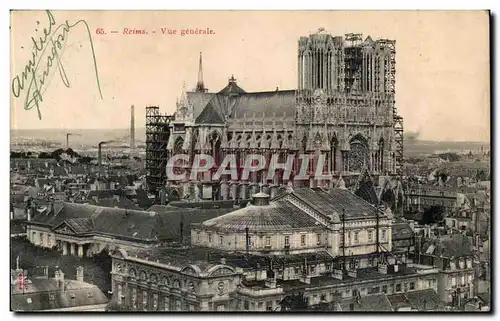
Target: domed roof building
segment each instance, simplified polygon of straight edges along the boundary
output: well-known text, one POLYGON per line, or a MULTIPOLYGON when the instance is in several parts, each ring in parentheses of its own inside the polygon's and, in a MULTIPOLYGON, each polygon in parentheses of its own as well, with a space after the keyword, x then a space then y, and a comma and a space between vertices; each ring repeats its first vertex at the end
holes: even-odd
POLYGON ((376 252, 375 228, 379 226, 380 244, 390 249, 390 222, 392 218, 375 206, 345 189, 334 188, 330 190, 318 188, 291 188, 271 199, 268 194, 262 193, 253 194, 251 203, 246 207, 192 226, 191 241, 192 245, 234 252, 245 252, 252 254, 279 255, 326 251, 333 257, 341 255, 346 251, 350 253, 365 254, 376 252), (341 244, 347 244, 344 249, 341 244))

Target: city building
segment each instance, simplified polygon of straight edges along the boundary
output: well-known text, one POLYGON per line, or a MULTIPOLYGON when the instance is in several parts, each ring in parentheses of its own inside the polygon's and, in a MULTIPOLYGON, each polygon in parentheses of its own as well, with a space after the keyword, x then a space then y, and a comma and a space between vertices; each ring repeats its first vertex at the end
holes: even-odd
MULTIPOLYGON (((392 254, 392 218, 386 212, 345 189, 336 188, 332 189, 298 187, 290 189, 272 199, 262 192, 254 195, 252 202, 245 207, 191 226, 191 245, 179 248, 158 247, 148 250, 130 250, 118 249, 111 254, 113 259, 112 269, 113 305, 116 310, 165 311, 279 311, 288 309, 285 303, 290 296, 303 295, 309 308, 327 305, 336 310, 357 310, 361 302, 368 302, 377 295, 386 296, 430 291, 427 309, 432 310, 440 303, 432 298, 437 296, 439 271, 431 266, 415 265, 405 258, 401 259, 392 254)), ((388 300, 387 309, 397 311, 388 300)))
POLYGON ((80 312, 105 311, 109 301, 105 294, 95 285, 84 282, 84 269, 78 266, 76 280, 65 279, 64 273, 56 268, 53 278, 48 276, 48 266, 45 270, 45 275, 28 275, 25 270, 19 269, 11 270, 11 294, 10 298, 11 310, 17 312, 33 312, 37 311, 52 312, 61 312, 65 311, 80 312))

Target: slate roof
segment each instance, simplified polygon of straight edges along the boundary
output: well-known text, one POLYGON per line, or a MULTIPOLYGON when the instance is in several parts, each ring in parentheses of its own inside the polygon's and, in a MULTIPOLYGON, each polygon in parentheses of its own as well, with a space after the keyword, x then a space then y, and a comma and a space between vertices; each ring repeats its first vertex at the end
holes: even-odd
POLYGON ((283 90, 281 91, 260 92, 248 93, 235 97, 235 103, 231 118, 234 119, 241 119, 246 115, 250 118, 255 113, 257 117, 261 117, 263 113, 269 117, 274 114, 282 120, 285 118, 294 118, 295 114, 295 90, 283 90))
MULTIPOLYGON (((314 209, 326 216, 335 213, 337 213, 341 219, 343 210, 345 210, 345 219, 348 220, 364 218, 376 217, 376 213, 377 209, 371 204, 346 189, 334 188, 327 191, 320 188, 314 188, 300 187, 293 189, 292 194, 295 195, 305 202, 314 209)), ((381 211, 380 213, 381 217, 385 215, 381 211)))
POLYGON ((92 190, 88 192, 87 197, 88 198, 93 198, 95 195, 99 199, 113 198, 114 195, 121 195, 123 191, 119 190, 92 190))
POLYGON ((115 207, 123 209, 137 210, 141 210, 140 208, 128 199, 124 197, 120 197, 117 201, 117 199, 113 197, 114 198, 110 198, 98 199, 97 201, 93 199, 91 199, 87 202, 92 205, 107 207, 111 207, 113 208, 115 207))
POLYGON ((427 242, 423 245, 423 252, 426 253, 429 248, 433 247, 432 251, 428 250, 430 255, 435 255, 439 256, 441 255, 446 258, 472 256, 472 241, 471 237, 468 237, 461 234, 453 234, 451 237, 445 236, 436 239, 432 239, 427 242))
MULTIPOLYGON (((227 265, 244 269, 253 269, 259 266, 263 268, 269 267, 272 261, 273 266, 291 263, 299 263, 305 260, 310 263, 323 262, 331 262, 332 258, 326 251, 320 251, 313 253, 307 253, 273 256, 249 255, 239 252, 229 252, 211 248, 197 247, 189 247, 187 248, 155 248, 148 250, 143 250, 127 251, 128 255, 153 261, 158 261, 165 264, 170 264, 179 266, 191 264, 196 264, 202 266, 206 266, 220 264, 222 258, 224 258, 227 265)), ((255 282, 251 281, 246 285, 258 285, 264 283, 259 281, 255 282)), ((300 283, 305 287, 308 287, 305 283, 300 283)), ((291 281, 285 281, 282 283, 288 283, 291 281)))
POLYGON ((264 206, 257 206, 251 205, 222 216, 203 222, 201 226, 208 227, 212 227, 221 230, 243 231, 247 228, 252 231, 260 231, 264 232, 271 231, 284 230, 298 228, 313 228, 318 226, 319 222, 286 200, 279 200, 264 206))
POLYGON ((52 208, 37 215, 32 219, 31 224, 40 224, 54 228, 64 223, 68 225, 76 233, 90 233, 149 242, 153 242, 162 239, 164 231, 163 222, 159 215, 153 212, 131 210, 103 207, 86 204, 80 204, 64 202, 56 202, 52 208))
POLYGON ((233 76, 229 79, 228 85, 221 90, 220 89, 219 94, 229 95, 232 94, 242 94, 246 93, 242 88, 237 85, 236 80, 233 76))
POLYGON ((180 237, 181 221, 182 223, 182 234, 184 240, 190 240, 191 230, 191 224, 202 223, 202 222, 228 213, 234 210, 231 208, 220 208, 218 209, 214 208, 210 209, 192 208, 182 208, 169 205, 154 205, 146 210, 157 213, 158 213, 163 221, 164 225, 163 233, 165 240, 176 241, 180 241, 180 237))
POLYGON ((414 237, 414 233, 409 224, 407 223, 397 223, 392 225, 392 241, 397 240, 413 238, 414 237))
POLYGON ((187 92, 186 94, 189 102, 192 104, 194 113, 193 114, 194 119, 198 118, 198 117, 205 107, 215 94, 214 93, 192 92, 187 92))
POLYGON ((340 304, 342 311, 356 311, 377 312, 382 312, 393 311, 390 302, 385 294, 374 294, 370 295, 362 296, 359 300, 355 298, 351 298, 342 300, 340 304))
MULTIPOLYGON (((82 282, 71 280, 65 280, 65 291, 59 291, 57 281, 53 279, 39 279, 33 278, 24 294, 18 290, 11 293, 11 309, 14 311, 36 311, 58 309, 98 305, 102 305, 108 303, 108 299, 97 286, 82 282)), ((18 287, 13 288, 18 289, 18 287)))
POLYGON ((359 179, 356 183, 354 193, 371 204, 375 205, 379 205, 379 200, 376 193, 374 185, 373 180, 366 166, 363 170, 362 174, 359 179))
POLYGON ((411 306, 419 311, 432 310, 436 310, 439 306, 439 295, 432 289, 428 289, 424 290, 409 292, 405 294, 411 306))

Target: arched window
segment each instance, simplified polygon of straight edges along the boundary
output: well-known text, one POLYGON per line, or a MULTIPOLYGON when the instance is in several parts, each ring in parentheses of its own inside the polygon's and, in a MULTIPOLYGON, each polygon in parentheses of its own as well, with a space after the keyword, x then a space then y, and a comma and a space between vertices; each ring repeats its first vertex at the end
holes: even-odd
POLYGON ((175 142, 174 147, 174 155, 181 154, 183 153, 183 149, 182 148, 184 143, 184 139, 182 137, 178 137, 175 142))
POLYGON ((212 153, 212 156, 214 160, 214 164, 216 165, 220 165, 221 161, 221 155, 220 151, 221 143, 221 138, 218 132, 214 131, 210 136, 209 140, 212 153))
POLYGON ((337 166, 338 166, 336 157, 337 159, 338 142, 336 136, 333 136, 333 137, 330 144, 331 148, 330 163, 331 161, 331 169, 333 172, 337 171, 337 166))
POLYGON ((361 172, 367 160, 368 149, 366 140, 360 135, 356 135, 350 142, 349 163, 349 171, 354 172, 361 172))

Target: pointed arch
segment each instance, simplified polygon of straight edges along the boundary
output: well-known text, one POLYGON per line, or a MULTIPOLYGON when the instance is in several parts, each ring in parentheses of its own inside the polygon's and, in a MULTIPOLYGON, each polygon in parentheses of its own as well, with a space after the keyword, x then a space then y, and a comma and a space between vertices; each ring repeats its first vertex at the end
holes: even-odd
POLYGON ((330 149, 331 147, 330 154, 330 162, 331 162, 330 166, 332 171, 335 172, 338 170, 337 158, 338 148, 339 143, 336 135, 332 135, 330 142, 330 149))
POLYGON ((174 151, 174 155, 181 154, 183 153, 183 149, 184 139, 182 137, 178 137, 175 141, 173 151, 174 151))
POLYGON ((361 172, 367 161, 368 153, 368 142, 366 138, 362 135, 358 133, 352 137, 349 141, 350 149, 348 156, 348 161, 349 171, 354 172, 361 172))
POLYGON ((381 137, 378 143, 378 147, 379 147, 377 158, 378 158, 377 166, 379 167, 379 171, 382 172, 384 171, 384 141, 383 137, 381 137))
POLYGON ((221 144, 222 140, 221 133, 220 133, 216 130, 215 130, 210 133, 209 138, 209 142, 212 154, 212 156, 214 160, 214 164, 218 166, 221 162, 221 144))

